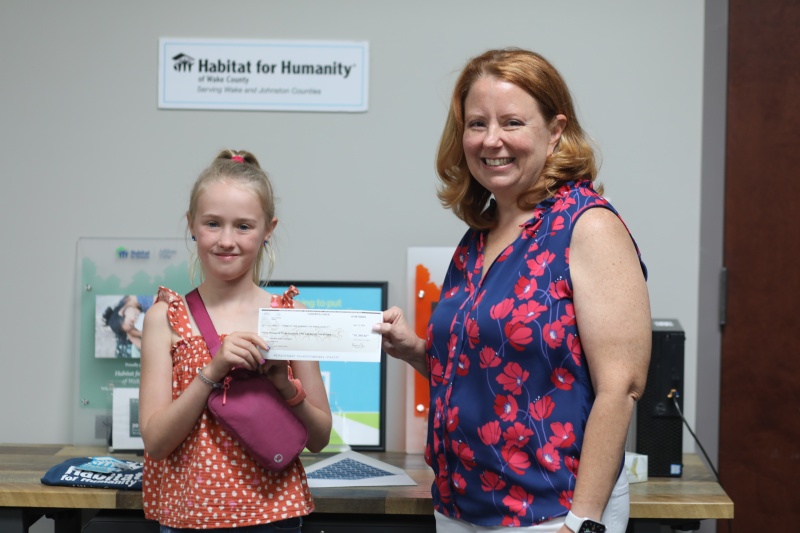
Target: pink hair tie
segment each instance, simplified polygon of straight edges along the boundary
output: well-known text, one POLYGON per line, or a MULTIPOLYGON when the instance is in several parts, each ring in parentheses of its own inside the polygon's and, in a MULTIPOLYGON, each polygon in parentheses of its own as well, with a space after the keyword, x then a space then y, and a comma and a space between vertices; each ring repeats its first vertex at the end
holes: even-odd
POLYGON ((237 155, 231 157, 231 161, 237 162, 240 163, 244 163, 244 159, 243 156, 237 155))

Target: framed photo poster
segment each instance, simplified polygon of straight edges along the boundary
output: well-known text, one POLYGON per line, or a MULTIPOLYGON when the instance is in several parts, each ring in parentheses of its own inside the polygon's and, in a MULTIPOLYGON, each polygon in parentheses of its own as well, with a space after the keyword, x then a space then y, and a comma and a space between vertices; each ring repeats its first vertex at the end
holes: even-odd
MULTIPOLYGON (((333 426, 330 443, 326 451, 336 451, 348 447, 354 450, 371 451, 385 451, 385 406, 386 354, 382 352, 380 362, 360 362, 320 361, 320 368, 333 415, 333 426)), ((292 284, 299 290, 299 295, 294 298, 310 309, 328 309, 382 311, 387 307, 388 282, 338 282, 270 280, 268 284, 261 283, 267 291, 273 294, 282 294, 292 284)))
POLYGON ((139 388, 113 388, 112 400, 113 404, 112 425, 112 437, 109 449, 113 452, 143 452, 144 446, 139 426, 139 388))

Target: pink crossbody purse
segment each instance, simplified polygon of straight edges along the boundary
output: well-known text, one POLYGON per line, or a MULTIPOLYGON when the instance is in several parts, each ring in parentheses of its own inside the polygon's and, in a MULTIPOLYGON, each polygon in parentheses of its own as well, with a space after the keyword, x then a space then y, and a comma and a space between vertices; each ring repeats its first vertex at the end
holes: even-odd
MULTIPOLYGON (((264 375, 241 368, 234 368, 225 377, 221 388, 213 388, 207 402, 208 409, 227 432, 264 468, 276 472, 286 469, 299 455, 306 446, 308 435, 305 426, 293 412, 269 379, 264 375)), ((198 291, 196 288, 184 297, 213 358, 221 346, 221 342, 198 291)))

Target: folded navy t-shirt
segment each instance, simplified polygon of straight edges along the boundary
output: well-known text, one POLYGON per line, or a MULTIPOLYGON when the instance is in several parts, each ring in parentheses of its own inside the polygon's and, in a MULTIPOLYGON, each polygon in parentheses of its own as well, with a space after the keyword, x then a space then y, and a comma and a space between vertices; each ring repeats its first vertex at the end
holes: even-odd
POLYGON ((127 466, 123 471, 103 473, 80 469, 79 466, 89 463, 92 459, 91 457, 78 457, 66 460, 50 468, 45 475, 41 478, 41 482, 46 485, 97 488, 111 488, 121 490, 142 490, 143 463, 130 461, 122 461, 127 466))

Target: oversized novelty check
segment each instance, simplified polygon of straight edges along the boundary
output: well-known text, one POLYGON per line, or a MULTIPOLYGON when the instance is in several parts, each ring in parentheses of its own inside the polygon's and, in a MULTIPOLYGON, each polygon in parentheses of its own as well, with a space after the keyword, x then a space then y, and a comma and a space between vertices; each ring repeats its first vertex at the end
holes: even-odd
POLYGON ((264 354, 267 359, 282 360, 297 360, 379 362, 381 357, 381 335, 372 331, 372 327, 383 320, 381 311, 290 309, 260 308, 259 314, 258 334, 267 341, 271 349, 264 354))

